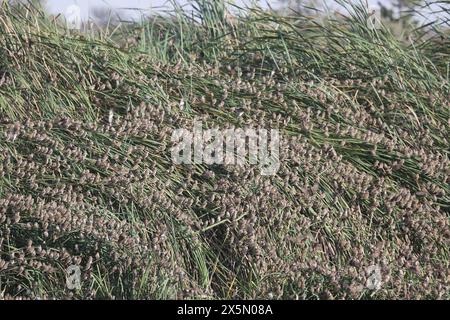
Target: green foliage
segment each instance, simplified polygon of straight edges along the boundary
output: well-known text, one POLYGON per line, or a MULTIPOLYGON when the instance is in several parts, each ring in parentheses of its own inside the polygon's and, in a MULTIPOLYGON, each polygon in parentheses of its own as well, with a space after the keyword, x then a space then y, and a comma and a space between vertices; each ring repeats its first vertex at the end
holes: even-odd
POLYGON ((178 298, 355 298, 449 298, 450 194, 449 32, 438 24, 406 31, 404 39, 398 39, 384 23, 373 29, 367 8, 345 2, 347 14, 319 20, 302 14, 283 16, 254 7, 230 17, 222 1, 197 1, 194 14, 177 8, 170 16, 156 16, 137 25, 113 25, 83 33, 65 29, 64 23, 30 7, 10 7, 3 3, 0 9, 0 200, 0 298, 153 298, 157 299, 178 298), (279 129, 283 137, 279 173, 264 178, 253 166, 195 165, 175 165, 170 157, 171 133, 178 128, 191 129, 195 119, 201 119, 204 127, 262 127, 279 129), (83 284, 78 291, 66 287, 65 271, 71 264, 81 267, 83 284), (378 288, 367 287, 368 269, 379 265, 382 285, 378 288))

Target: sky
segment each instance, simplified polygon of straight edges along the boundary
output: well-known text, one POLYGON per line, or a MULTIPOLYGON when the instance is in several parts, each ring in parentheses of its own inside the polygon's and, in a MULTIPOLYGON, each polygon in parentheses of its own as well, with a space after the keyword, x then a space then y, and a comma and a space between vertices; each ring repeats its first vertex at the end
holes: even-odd
MULTIPOLYGON (((140 15, 139 11, 133 10, 126 10, 126 8, 136 8, 142 10, 142 12, 146 14, 160 10, 166 5, 167 6, 168 0, 47 0, 47 7, 51 13, 67 13, 67 11, 70 6, 77 5, 80 9, 82 18, 85 18, 89 16, 89 9, 100 6, 108 6, 117 9, 119 9, 118 12, 127 12, 134 15, 135 17, 139 17, 140 15)), ((370 7, 375 9, 379 7, 378 2, 388 6, 393 1, 389 0, 367 0, 370 7)), ((275 7, 279 4, 279 0, 258 0, 261 5, 267 7, 267 2, 270 6, 275 7)), ((235 4, 242 5, 249 2, 251 0, 235 0, 235 4)), ((334 2, 331 0, 320 0, 328 6, 334 2)), ((177 2, 181 4, 186 4, 188 0, 178 0, 177 2)), ((434 17, 424 13, 430 19, 434 17)), ((424 18, 423 20, 428 20, 424 18)))
MULTIPOLYGON (((149 8, 154 11, 159 10, 167 3, 167 0, 47 0, 49 10, 53 13, 64 13, 69 6, 76 4, 82 9, 83 16, 87 14, 89 7, 104 6, 110 6, 117 9, 130 8, 138 8, 147 11, 149 8)), ((276 0, 258 0, 262 6, 267 6, 267 3, 274 7, 275 7, 280 3, 276 0)), ((236 0, 235 3, 239 5, 245 4, 249 0, 236 0)), ((368 0, 371 5, 375 6, 380 0, 368 0)), ((186 4, 188 0, 179 0, 178 3, 182 4, 186 4)), ((382 0, 380 2, 389 3, 389 0, 382 0)), ((325 1, 329 3, 332 1, 325 1)))

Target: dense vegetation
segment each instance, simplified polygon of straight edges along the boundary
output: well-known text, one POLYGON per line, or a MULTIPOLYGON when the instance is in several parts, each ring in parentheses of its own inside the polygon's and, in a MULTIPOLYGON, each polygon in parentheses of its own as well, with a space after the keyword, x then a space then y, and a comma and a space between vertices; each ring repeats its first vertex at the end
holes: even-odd
POLYGON ((0 298, 160 298, 355 298, 450 298, 450 177, 449 143, 450 123, 449 84, 450 38, 444 24, 406 31, 400 40, 385 26, 369 23, 372 18, 363 6, 351 6, 345 15, 320 19, 301 15, 281 16, 255 8, 230 16, 220 1, 199 1, 194 14, 178 10, 171 16, 154 17, 138 25, 80 32, 66 30, 60 18, 50 17, 31 7, 1 5, 0 14, 0 298), (257 166, 207 165, 175 165, 171 158, 171 133, 175 128, 190 128, 197 118, 206 127, 261 127, 281 130, 280 169, 275 176, 261 176, 257 166), (70 290, 66 284, 66 269, 73 264, 81 267, 82 289, 70 290), (375 266, 382 277, 376 287, 366 285, 375 266))

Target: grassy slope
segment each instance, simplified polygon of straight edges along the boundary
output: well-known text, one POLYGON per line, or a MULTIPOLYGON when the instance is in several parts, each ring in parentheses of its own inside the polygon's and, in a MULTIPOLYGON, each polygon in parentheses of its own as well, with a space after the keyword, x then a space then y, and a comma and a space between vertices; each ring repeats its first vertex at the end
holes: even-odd
POLYGON ((449 38, 442 32, 427 40, 398 41, 387 29, 370 30, 366 25, 367 13, 357 6, 351 17, 319 23, 307 17, 278 17, 256 9, 236 20, 225 19, 220 6, 200 8, 196 21, 181 11, 173 19, 157 18, 136 28, 93 35, 70 33, 35 11, 0 9, 0 270, 0 294, 6 297, 180 298, 184 297, 233 298, 400 298, 449 297, 449 167, 449 38), (260 177, 257 167, 219 166, 175 166, 170 159, 170 138, 173 128, 191 128, 194 119, 201 119, 204 126, 259 126, 282 130, 281 169, 274 177, 260 177), (66 289, 64 270, 73 263, 82 266, 83 289, 74 292, 66 289), (368 266, 379 265, 383 277, 380 291, 366 288, 368 266), (124 48, 123 37, 133 40, 124 48))

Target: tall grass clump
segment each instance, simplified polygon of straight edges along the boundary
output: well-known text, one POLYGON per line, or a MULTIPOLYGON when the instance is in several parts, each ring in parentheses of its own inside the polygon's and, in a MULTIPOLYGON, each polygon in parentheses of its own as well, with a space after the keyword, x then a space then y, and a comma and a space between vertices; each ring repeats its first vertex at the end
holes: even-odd
POLYGON ((413 28, 400 40, 382 22, 374 28, 367 7, 343 2, 347 14, 317 18, 295 13, 283 16, 257 8, 234 8, 232 16, 222 1, 196 1, 193 12, 178 7, 169 15, 155 16, 135 24, 81 32, 66 29, 60 18, 50 17, 33 6, 0 6, 0 254, 0 298, 5 299, 152 299, 184 298, 365 299, 450 299, 450 174, 449 33, 445 23, 413 28), (274 176, 261 176, 257 167, 222 165, 175 165, 171 159, 171 134, 175 128, 192 128, 194 120, 201 120, 204 127, 260 127, 278 129, 282 136, 279 171, 274 176), (66 285, 66 268, 75 265, 81 269, 81 287, 73 291, 66 285), (368 285, 375 267, 379 272, 376 286, 368 285))

